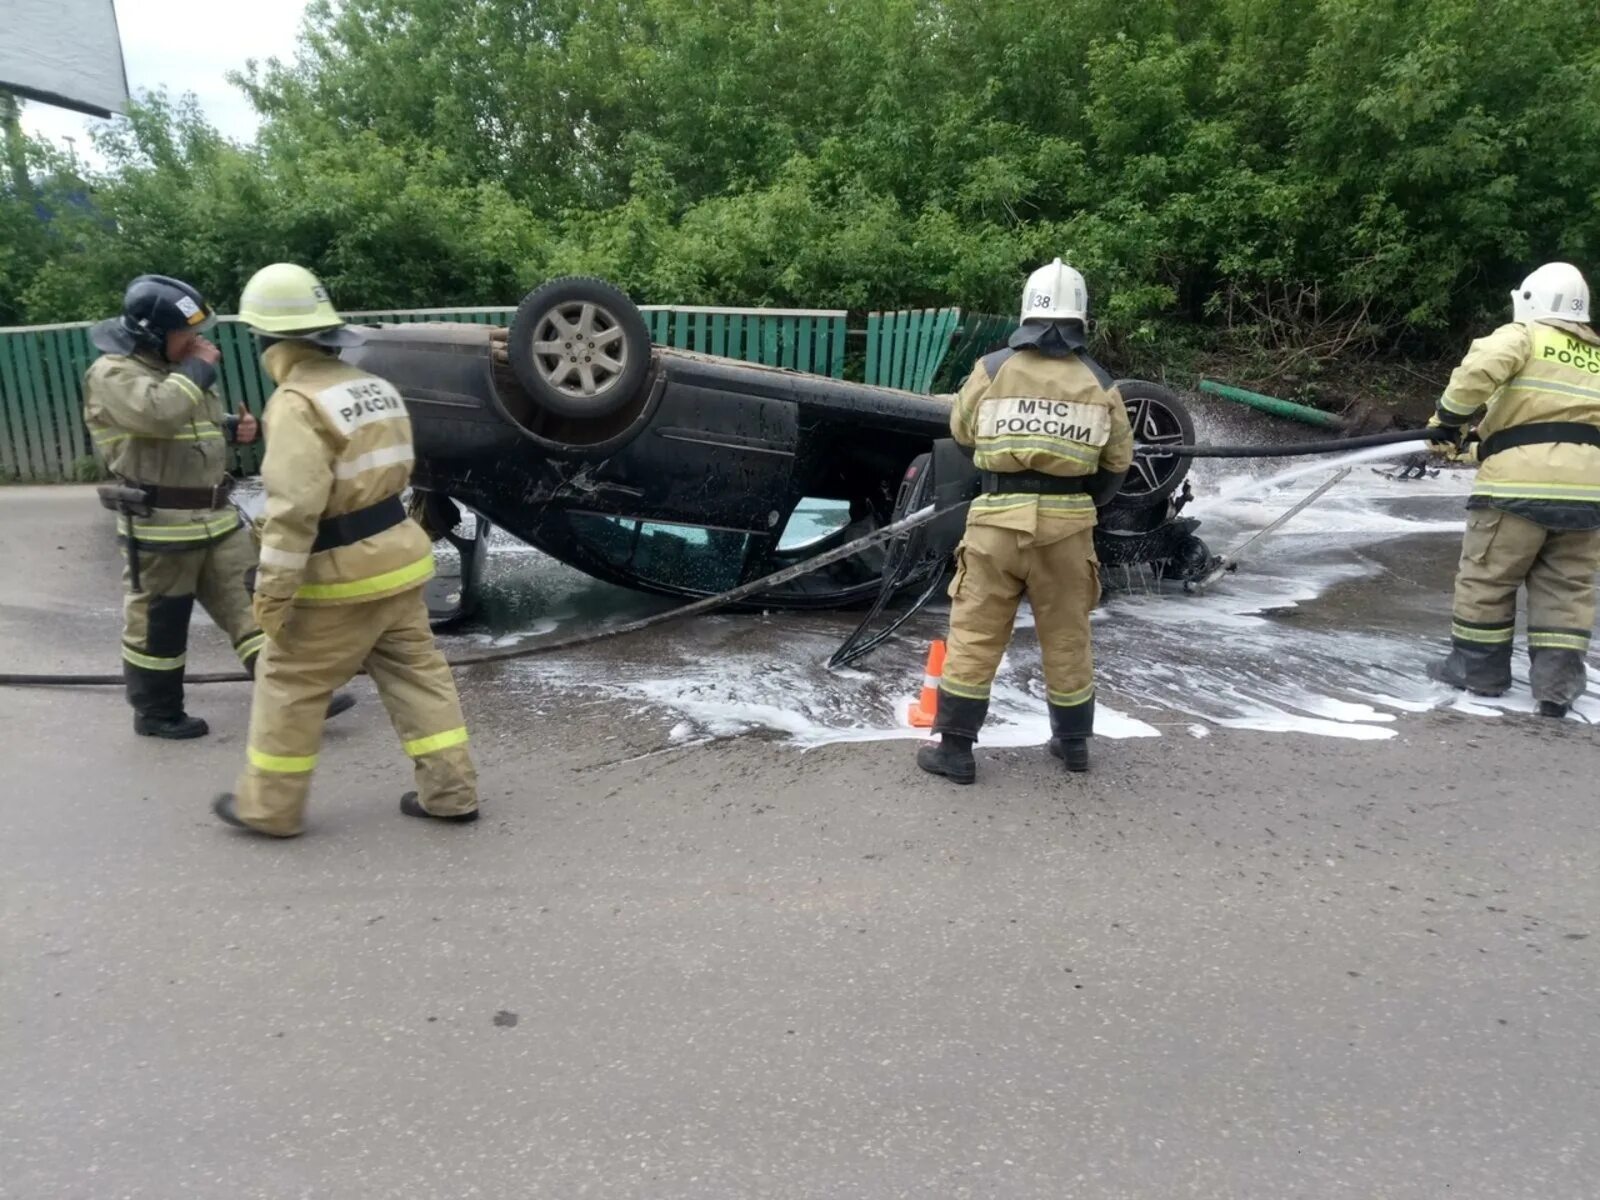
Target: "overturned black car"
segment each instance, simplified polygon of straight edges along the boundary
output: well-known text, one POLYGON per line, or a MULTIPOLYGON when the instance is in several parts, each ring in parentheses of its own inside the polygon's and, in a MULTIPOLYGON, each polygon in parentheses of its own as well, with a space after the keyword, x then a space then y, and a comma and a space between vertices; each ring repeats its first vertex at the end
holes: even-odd
MULTIPOLYGON (((429 598, 437 619, 452 619, 470 610, 489 523, 587 574, 631 588, 683 597, 711 596, 856 539, 933 499, 973 495, 976 473, 948 440, 949 400, 653 345, 642 315, 623 293, 598 279, 568 278, 550 282, 526 296, 509 328, 446 323, 372 327, 364 344, 344 352, 346 359, 393 382, 405 396, 415 429, 417 509, 432 533, 453 542, 461 552, 461 580, 444 579, 429 598), (458 505, 479 515, 467 523, 458 505)), ((1140 457, 1096 533, 1102 563, 1143 567, 1160 579, 1186 581, 1202 577, 1216 562, 1180 511, 1189 498, 1186 457, 1140 457)), ((961 534, 964 511, 923 530, 914 547, 879 546, 757 596, 761 608, 838 608, 864 605, 903 592, 932 593, 961 534)), ((1120 381, 1137 443, 1192 444, 1194 428, 1178 397, 1155 383, 1120 381)))

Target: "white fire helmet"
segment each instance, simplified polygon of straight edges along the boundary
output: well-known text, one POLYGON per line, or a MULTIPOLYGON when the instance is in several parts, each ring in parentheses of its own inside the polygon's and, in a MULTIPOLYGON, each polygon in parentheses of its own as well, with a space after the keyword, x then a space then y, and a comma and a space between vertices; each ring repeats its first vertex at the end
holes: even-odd
POLYGON ((1081 274, 1058 257, 1051 263, 1036 270, 1029 276, 1022 298, 1021 321, 1025 324, 1031 321, 1075 320, 1087 321, 1088 297, 1086 284, 1081 274))
POLYGON ((1530 274, 1511 295, 1513 303, 1513 319, 1518 322, 1558 319, 1587 324, 1590 319, 1590 296, 1588 284, 1578 268, 1568 263, 1556 262, 1543 265, 1530 274))

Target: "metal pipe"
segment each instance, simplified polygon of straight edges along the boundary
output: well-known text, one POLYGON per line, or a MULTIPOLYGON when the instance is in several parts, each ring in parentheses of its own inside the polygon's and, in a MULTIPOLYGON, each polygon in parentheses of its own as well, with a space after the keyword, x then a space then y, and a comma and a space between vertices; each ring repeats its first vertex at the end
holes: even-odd
POLYGON ((1239 402, 1263 412, 1308 424, 1331 429, 1344 429, 1347 423, 1338 415, 1305 405, 1203 379, 1198 383, 1201 391, 1239 402))

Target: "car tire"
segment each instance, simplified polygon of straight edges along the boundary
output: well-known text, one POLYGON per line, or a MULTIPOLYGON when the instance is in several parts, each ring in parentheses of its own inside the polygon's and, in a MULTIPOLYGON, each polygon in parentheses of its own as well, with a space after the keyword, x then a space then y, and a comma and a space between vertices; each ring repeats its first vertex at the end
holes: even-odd
POLYGON ((557 415, 580 420, 608 417, 636 399, 649 369, 652 342, 642 314, 624 292, 603 280, 585 277, 565 277, 551 280, 527 295, 519 306, 509 331, 508 355, 518 382, 538 405, 557 415))
MULTIPOLYGON (((1132 426, 1135 445, 1172 444, 1195 445, 1196 430, 1192 418, 1180 398, 1168 387, 1141 380, 1119 380, 1116 385, 1123 399, 1132 426)), ((1190 471, 1192 459, 1188 457, 1144 458, 1137 456, 1123 485, 1109 507, 1121 509, 1147 509, 1163 504, 1179 488, 1190 471)))

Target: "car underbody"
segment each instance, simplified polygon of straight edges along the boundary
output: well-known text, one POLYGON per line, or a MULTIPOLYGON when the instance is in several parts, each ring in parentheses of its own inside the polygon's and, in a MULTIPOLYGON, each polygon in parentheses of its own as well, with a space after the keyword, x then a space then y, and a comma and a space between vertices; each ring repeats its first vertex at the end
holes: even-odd
MULTIPOLYGON (((934 496, 958 506, 975 492, 976 472, 948 439, 950 400, 652 345, 639 313, 621 292, 597 280, 564 278, 530 293, 510 327, 438 323, 372 327, 363 345, 343 352, 347 361, 389 379, 403 393, 411 415, 416 453, 413 510, 436 538, 452 541, 460 553, 460 574, 448 573, 429 595, 438 620, 459 619, 471 610, 491 525, 596 578, 632 589, 688 598, 719 594, 880 529, 934 496)), ((1185 517, 1187 458, 1141 455, 1121 492, 1102 512, 1095 539, 1102 564, 1140 568, 1156 579, 1186 582, 1201 578, 1216 562, 1185 517)), ((931 595, 960 537, 965 511, 960 507, 910 540, 879 545, 757 595, 747 605, 767 609, 881 608, 892 596, 931 595)), ((1192 444, 1194 429, 1178 397, 1157 384, 1119 381, 1139 445, 1192 444)))

